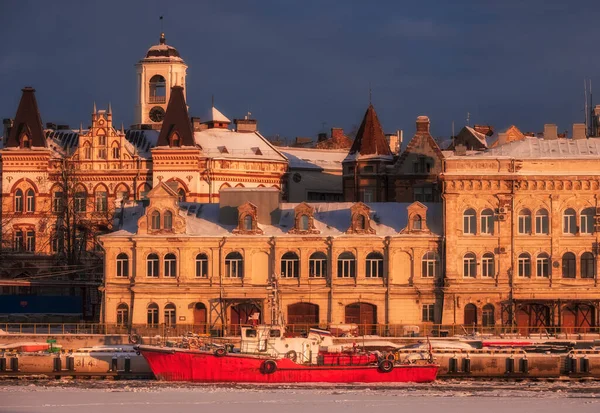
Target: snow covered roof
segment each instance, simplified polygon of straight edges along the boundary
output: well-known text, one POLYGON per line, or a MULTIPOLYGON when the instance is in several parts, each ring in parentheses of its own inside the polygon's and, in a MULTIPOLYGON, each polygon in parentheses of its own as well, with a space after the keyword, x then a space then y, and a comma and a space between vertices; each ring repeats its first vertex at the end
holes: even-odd
POLYGON ((212 106, 208 113, 206 117, 201 117, 202 123, 216 122, 227 123, 231 123, 231 120, 225 116, 222 112, 219 111, 216 107, 212 106))
POLYGON ((484 146, 486 147, 488 146, 487 141, 487 136, 484 134, 477 131, 471 127, 469 126, 465 126, 465 129, 474 137, 484 146))
POLYGON ((160 131, 156 130, 143 130, 131 129, 126 131, 126 140, 128 141, 136 148, 139 155, 144 158, 149 158, 151 155, 150 149, 156 146, 158 139, 160 131))
POLYGON ((244 132, 238 132, 227 129, 216 128, 194 132, 195 143, 201 147, 203 155, 214 158, 219 158, 269 160, 285 162, 286 158, 261 135, 257 132, 250 133, 244 132))
POLYGON ((146 62, 171 61, 184 62, 176 48, 172 46, 166 44, 165 34, 161 32, 161 36, 159 40, 159 44, 151 46, 148 50, 145 57, 142 61, 146 62))
POLYGON ((343 149, 323 149, 301 148, 285 147, 278 149, 285 155, 289 161, 289 165, 291 169, 304 169, 327 170, 342 170, 342 162, 345 158, 347 154, 347 150, 343 149))
MULTIPOLYGON (((248 237, 256 237, 256 235, 236 235, 232 233, 235 225, 224 225, 219 222, 219 204, 180 203, 179 215, 186 218, 186 234, 195 237, 221 237, 225 236, 248 237)), ((315 237, 332 236, 374 236, 368 235, 345 234, 351 223, 351 207, 355 204, 350 202, 342 203, 308 203, 314 210, 314 224, 321 234, 309 235, 302 235, 315 237)), ((411 203, 370 203, 366 204, 371 210, 371 226, 375 231, 375 236, 432 236, 427 233, 398 234, 407 226, 408 216, 407 208, 411 203)), ((266 236, 298 236, 295 234, 287 234, 294 226, 295 208, 299 203, 280 203, 280 209, 281 213, 279 223, 275 225, 257 224, 266 236)), ((124 224, 121 230, 114 232, 103 237, 131 236, 137 232, 137 221, 143 213, 143 209, 140 205, 124 209, 124 224)), ((442 203, 427 203, 427 226, 434 235, 442 235, 442 203)), ((176 236, 181 237, 181 233, 176 236)))
POLYGON ((579 139, 575 140, 571 139, 560 138, 552 140, 546 140, 534 137, 529 137, 525 136, 522 140, 512 142, 488 149, 488 150, 471 155, 473 157, 508 157, 524 159, 530 158, 531 159, 554 158, 562 159, 567 158, 596 158, 600 157, 600 139, 579 139))

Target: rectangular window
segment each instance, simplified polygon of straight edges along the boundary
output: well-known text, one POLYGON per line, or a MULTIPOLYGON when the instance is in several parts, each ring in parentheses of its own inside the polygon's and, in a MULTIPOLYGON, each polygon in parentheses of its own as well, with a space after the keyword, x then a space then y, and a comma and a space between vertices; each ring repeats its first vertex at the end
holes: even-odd
POLYGON ((339 259, 338 262, 338 278, 354 278, 355 276, 355 265, 354 259, 339 259))
POLYGON ((158 308, 148 308, 147 313, 147 322, 148 326, 157 326, 158 324, 158 308))
POLYGON ((580 218, 581 223, 580 228, 580 232, 586 234, 593 234, 594 230, 594 216, 592 215, 588 215, 582 214, 580 218))
POLYGON ((33 231, 27 231, 26 236, 26 251, 29 252, 35 252, 35 232, 33 231))
POLYGON ((99 212, 106 212, 108 203, 107 196, 107 192, 97 192, 96 195, 96 211, 99 212))
POLYGON ((366 277, 369 278, 382 278, 383 276, 383 260, 381 259, 368 259, 366 262, 366 277))
POLYGON ((369 189, 365 189, 363 192, 363 202, 368 203, 373 202, 373 190, 369 189))
POLYGON ((85 192, 77 192, 75 193, 74 202, 75 212, 79 212, 79 213, 87 211, 86 210, 86 196, 85 192))
POLYGON ((21 231, 16 231, 14 241, 14 250, 18 252, 20 252, 24 250, 24 243, 23 232, 21 231))
POLYGON ((208 261, 203 259, 197 259, 196 262, 196 277, 199 278, 207 278, 208 261))
POLYGON ((63 211, 64 203, 64 193, 62 192, 54 192, 53 197, 52 205, 52 209, 54 213, 60 213, 63 211))
POLYGON ((326 277, 327 273, 327 261, 324 257, 323 259, 317 258, 319 259, 309 259, 309 277, 318 278, 322 278, 326 277))
POLYGON ((493 235, 494 231, 494 219, 493 215, 486 215, 482 214, 481 217, 481 234, 492 235, 493 235))
POLYGON ((435 305, 433 304, 423 304, 422 307, 422 322, 434 322, 434 311, 435 305))
POLYGON ((577 232, 576 223, 576 216, 573 214, 565 214, 563 217, 563 233, 568 234, 574 234, 577 232))
POLYGON ((158 259, 149 259, 147 262, 147 277, 158 278, 159 274, 159 263, 158 259))
POLYGON ((519 215, 518 219, 519 233, 522 234, 531 234, 531 216, 529 215, 519 215))
POLYGON ((482 259, 482 277, 491 278, 495 277, 494 258, 491 256, 484 256, 482 259))
POLYGON ((536 224, 536 233, 538 234, 542 234, 547 235, 549 232, 549 223, 548 216, 546 215, 539 214, 535 216, 536 224))
POLYGON ((543 277, 548 278, 549 276, 549 259, 546 257, 538 257, 536 260, 537 267, 536 270, 537 277, 543 277))
POLYGON ((229 259, 231 260, 226 260, 225 265, 225 276, 229 278, 241 278, 243 274, 242 271, 242 262, 241 260, 233 259, 229 259))

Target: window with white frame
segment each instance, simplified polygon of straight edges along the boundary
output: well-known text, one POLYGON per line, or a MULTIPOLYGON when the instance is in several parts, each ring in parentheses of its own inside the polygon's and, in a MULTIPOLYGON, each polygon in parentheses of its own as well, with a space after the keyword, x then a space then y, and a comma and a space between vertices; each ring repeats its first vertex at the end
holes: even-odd
POLYGON ((523 210, 519 211, 518 218, 518 233, 524 235, 530 235, 531 233, 531 214, 530 210, 526 209, 521 209, 523 210))
POLYGON ((242 255, 238 252, 230 252, 225 259, 225 276, 228 278, 243 278, 243 259, 242 255))
POLYGON ((433 304, 423 304, 422 307, 422 322, 434 322, 434 313, 435 305, 433 304))
POLYGON ((495 277, 495 265, 494 254, 490 252, 488 252, 483 254, 482 259, 482 277, 487 278, 491 278, 495 277))
POLYGON ((494 212, 490 209, 484 209, 481 213, 480 222, 481 220, 480 232, 481 234, 492 235, 494 234, 494 212))
POLYGON ((439 267, 439 258, 437 253, 433 251, 428 251, 422 258, 422 272, 421 274, 422 278, 432 278, 437 276, 439 267))
POLYGON ((174 304, 170 303, 167 303, 164 309, 164 322, 166 327, 172 327, 176 325, 176 308, 174 304))
POLYGON ((581 257, 581 271, 580 269, 582 279, 595 279, 595 272, 596 262, 595 258, 593 254, 589 252, 584 252, 581 257))
POLYGON ((463 233, 466 234, 475 234, 476 232, 476 213, 474 209, 468 209, 464 211, 463 216, 463 233))
POLYGON ((563 216, 563 234, 577 234, 576 217, 576 213, 574 209, 570 208, 564 211, 563 216))
POLYGON ((309 258, 309 277, 319 278, 323 278, 327 277, 327 255, 322 252, 314 252, 309 258))
POLYGON ((196 265, 196 278, 207 278, 208 276, 208 258, 207 254, 203 253, 199 253, 201 254, 197 254, 195 261, 196 265))
POLYGON ((165 213, 163 215, 163 229, 168 230, 172 230, 172 221, 173 215, 171 211, 165 211, 165 213))
POLYGON ((363 192, 363 202, 368 203, 373 202, 373 190, 371 189, 365 189, 363 192))
POLYGON ((366 278, 382 278, 384 269, 384 262, 382 254, 376 252, 372 252, 367 255, 366 260, 366 278))
POLYGON ((23 212, 23 193, 21 189, 17 189, 15 192, 14 199, 14 211, 17 212, 23 212))
POLYGON ((146 260, 147 264, 147 277, 156 278, 160 277, 159 276, 159 258, 157 254, 153 253, 148 255, 146 260))
POLYGON ((64 193, 61 191, 56 191, 53 193, 52 204, 52 209, 54 213, 60 213, 63 211, 64 205, 64 193))
POLYGON ((594 208, 586 208, 581 211, 580 220, 580 233, 585 234, 594 234, 594 218, 595 212, 594 208))
POLYGON ((518 258, 518 276, 520 277, 527 278, 531 277, 531 259, 529 254, 527 253, 521 253, 518 258))
POLYGON ((26 232, 26 239, 25 248, 27 252, 35 252, 35 241, 36 237, 35 236, 35 232, 31 230, 30 230, 26 232))
POLYGON ((35 210, 35 195, 33 190, 32 189, 28 189, 26 193, 26 212, 34 212, 35 210))
POLYGON ((86 192, 82 191, 78 191, 75 193, 74 200, 74 204, 75 212, 80 212, 78 213, 86 212, 86 202, 87 196, 86 192))
POLYGON ((147 325, 150 327, 154 327, 158 326, 159 322, 159 308, 157 304, 155 303, 150 303, 147 308, 147 325))
POLYGON ((355 271, 355 259, 354 255, 350 252, 344 252, 339 255, 338 260, 338 275, 337 273, 338 278, 353 278, 356 276, 355 271))
POLYGON ((281 278, 299 278, 299 259, 296 253, 292 252, 286 252, 281 259, 281 278))
POLYGON ((542 208, 537 211, 535 217, 535 233, 541 235, 549 235, 549 215, 547 210, 542 208))
POLYGON ((116 276, 120 278, 128 278, 129 274, 129 262, 128 255, 125 253, 120 253, 117 255, 116 262, 116 276))
POLYGON ((463 258, 463 277, 468 278, 475 278, 476 276, 477 268, 476 257, 474 253, 468 252, 470 253, 465 254, 463 258))
POLYGON ((24 250, 24 246, 25 248, 24 241, 24 235, 22 230, 17 230, 16 232, 15 230, 14 241, 14 251, 19 252, 25 251, 24 250))
POLYGON ((164 260, 164 277, 171 278, 175 278, 177 275, 177 259, 176 255, 172 253, 169 253, 165 255, 164 260))
POLYGON ((549 258, 548 254, 544 253, 540 253, 536 258, 536 276, 538 277, 549 278, 550 268, 549 258))
POLYGON ((572 279, 576 278, 576 257, 574 253, 570 252, 566 252, 562 258, 562 278, 568 278, 572 279))
POLYGON ((107 192, 105 191, 97 191, 95 195, 95 206, 96 212, 106 212, 108 207, 108 199, 107 192))
POLYGON ((120 303, 117 307, 117 314, 116 322, 117 326, 123 327, 128 325, 128 305, 124 303, 120 303))

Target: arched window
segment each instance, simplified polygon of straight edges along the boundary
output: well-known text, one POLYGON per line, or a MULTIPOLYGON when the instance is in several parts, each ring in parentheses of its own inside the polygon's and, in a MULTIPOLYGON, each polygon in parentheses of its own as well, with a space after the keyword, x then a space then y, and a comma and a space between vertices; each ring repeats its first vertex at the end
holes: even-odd
POLYGON ((482 312, 482 323, 483 327, 493 327, 495 324, 495 309, 493 305, 491 304, 487 304, 483 307, 482 312))
POLYGON ((468 278, 476 278, 477 266, 476 257, 474 253, 469 252, 464 255, 463 260, 463 277, 468 278))
POLYGON ((23 192, 20 188, 15 191, 15 197, 14 195, 15 200, 14 207, 15 212, 23 212, 23 192))
POLYGON ((470 208, 470 209, 465 210, 463 214, 463 233, 466 234, 475 234, 476 232, 476 213, 474 209, 470 208))
POLYGON ((165 326, 170 327, 175 326, 176 324, 176 308, 174 304, 170 303, 169 303, 165 305, 164 312, 164 320, 165 326))
POLYGON ((199 253, 201 254, 197 254, 195 261, 196 265, 196 278, 207 278, 208 276, 208 258, 207 254, 203 253, 199 253))
POLYGON ((170 147, 180 147, 181 145, 181 140, 179 134, 175 133, 173 133, 170 138, 170 147))
POLYGON ((124 303, 120 303, 117 307, 116 322, 117 326, 123 327, 128 325, 128 319, 129 317, 128 310, 129 312, 128 305, 124 303))
POLYGON ((63 212, 64 204, 65 204, 64 199, 64 192, 59 188, 53 192, 52 197, 52 211, 55 213, 61 213, 63 212))
POLYGON ((225 276, 229 278, 243 278, 243 259, 242 255, 238 252, 230 252, 225 259, 225 276))
POLYGON ((490 252, 488 252, 483 254, 482 259, 482 277, 487 278, 494 278, 495 276, 495 265, 494 254, 490 252))
POLYGON ((31 141, 28 135, 23 135, 20 142, 20 147, 23 148, 30 148, 31 146, 31 141))
POLYGON ((354 255, 350 252, 342 252, 338 257, 338 275, 337 273, 338 278, 354 278, 356 275, 355 270, 356 264, 354 255))
POLYGON ((128 255, 125 253, 121 253, 117 255, 116 262, 117 269, 116 270, 116 275, 117 277, 128 278, 129 274, 129 262, 128 255))
POLYGON ((172 219, 173 215, 171 211, 166 211, 164 214, 164 224, 163 228, 166 230, 171 230, 172 228, 172 219))
POLYGON ((76 193, 75 191, 74 202, 74 204, 75 212, 82 213, 86 212, 87 194, 83 188, 78 188, 76 193))
POLYGON ((160 213, 156 210, 152 212, 151 217, 151 229, 156 230, 160 229, 160 213))
POLYGON ((518 276, 521 277, 527 277, 527 278, 531 277, 531 259, 529 254, 527 253, 521 253, 518 258, 518 276))
POLYGON ((414 216, 412 222, 412 229, 417 231, 422 230, 422 217, 418 214, 414 216))
POLYGON ((147 277, 158 278, 159 274, 159 258, 157 254, 153 253, 152 253, 147 256, 147 277))
POLYGON ((535 219, 535 230, 536 234, 545 235, 549 235, 549 217, 547 209, 541 209, 536 212, 535 219))
POLYGON ((16 252, 20 252, 24 251, 25 246, 24 245, 24 234, 22 230, 17 230, 16 232, 15 230, 14 241, 14 249, 16 252))
POLYGON ((91 159, 92 150, 88 142, 87 141, 84 145, 83 149, 83 156, 84 160, 88 160, 91 159))
POLYGON ((319 278, 323 278, 327 277, 327 257, 325 253, 321 252, 314 252, 309 258, 309 277, 319 278))
POLYGON ((288 252, 282 255, 281 262, 281 278, 299 278, 299 260, 297 254, 293 252, 288 252))
POLYGON ((309 217, 306 215, 304 214, 300 216, 299 223, 299 230, 302 231, 308 231, 309 229, 309 217))
POLYGON ((574 253, 568 252, 563 255, 562 260, 562 278, 575 278, 576 272, 576 258, 574 253))
POLYGON ((576 234, 577 230, 576 225, 576 213, 574 209, 569 208, 564 211, 563 216, 563 234, 576 234))
POLYGON ((536 259, 536 275, 537 277, 541 277, 548 278, 549 276, 550 270, 549 257, 547 253, 539 253, 536 259))
POLYGON ((253 219, 251 215, 245 215, 243 219, 243 226, 245 231, 252 231, 253 229, 253 219))
POLYGON ((106 212, 108 207, 108 195, 106 191, 104 190, 98 190, 95 194, 95 206, 96 212, 106 212))
POLYGON ((595 278, 595 258, 593 254, 589 252, 584 252, 581 257, 581 279, 591 279, 595 278))
POLYGON ((428 251, 422 258, 422 278, 432 278, 438 276, 439 268, 439 258, 437 253, 432 251, 428 251))
POLYGON ((531 213, 529 209, 521 209, 523 210, 519 211, 518 218, 518 233, 524 235, 530 235, 531 233, 531 213))
POLYGON ((120 150, 118 146, 113 146, 112 151, 112 158, 115 159, 119 159, 120 157, 120 150))
POLYGON ((33 190, 32 189, 28 189, 26 193, 26 212, 34 212, 35 210, 35 195, 33 190))
POLYGON ((356 223, 358 231, 359 230, 364 230, 366 227, 366 219, 364 215, 360 214, 358 215, 356 223))
POLYGON ((166 81, 164 77, 158 74, 151 77, 149 84, 149 103, 166 103, 166 81))
POLYGON ((383 255, 377 252, 372 252, 367 255, 366 260, 366 278, 382 278, 384 270, 384 264, 383 255))
POLYGON ((31 230, 30 230, 26 232, 25 249, 28 252, 35 252, 36 238, 35 231, 31 230))
POLYGON ((159 314, 158 316, 159 309, 158 305, 155 303, 150 303, 147 308, 147 323, 148 327, 157 327, 159 323, 159 314))
POLYGON ((484 209, 481 213, 481 217, 480 222, 481 220, 480 232, 481 234, 494 235, 494 212, 490 209, 484 209))
POLYGON ((580 220, 580 233, 585 234, 594 234, 594 218, 595 212, 594 208, 586 208, 581 211, 580 220))
POLYGON ((184 189, 183 188, 179 188, 177 192, 178 196, 178 201, 181 202, 186 202, 186 194, 184 189))
POLYGON ((176 255, 172 253, 169 253, 165 255, 164 260, 164 277, 171 278, 175 278, 177 275, 177 259, 176 255))

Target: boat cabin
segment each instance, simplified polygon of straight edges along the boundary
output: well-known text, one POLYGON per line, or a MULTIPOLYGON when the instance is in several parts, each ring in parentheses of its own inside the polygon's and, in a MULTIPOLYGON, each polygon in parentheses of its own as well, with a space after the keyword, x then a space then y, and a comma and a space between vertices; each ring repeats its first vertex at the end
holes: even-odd
POLYGON ((315 363, 319 352, 319 347, 321 343, 320 337, 315 334, 309 334, 308 337, 285 337, 285 327, 278 325, 259 325, 255 326, 241 326, 241 337, 240 352, 247 354, 260 354, 277 358, 286 357, 303 364, 315 363))

